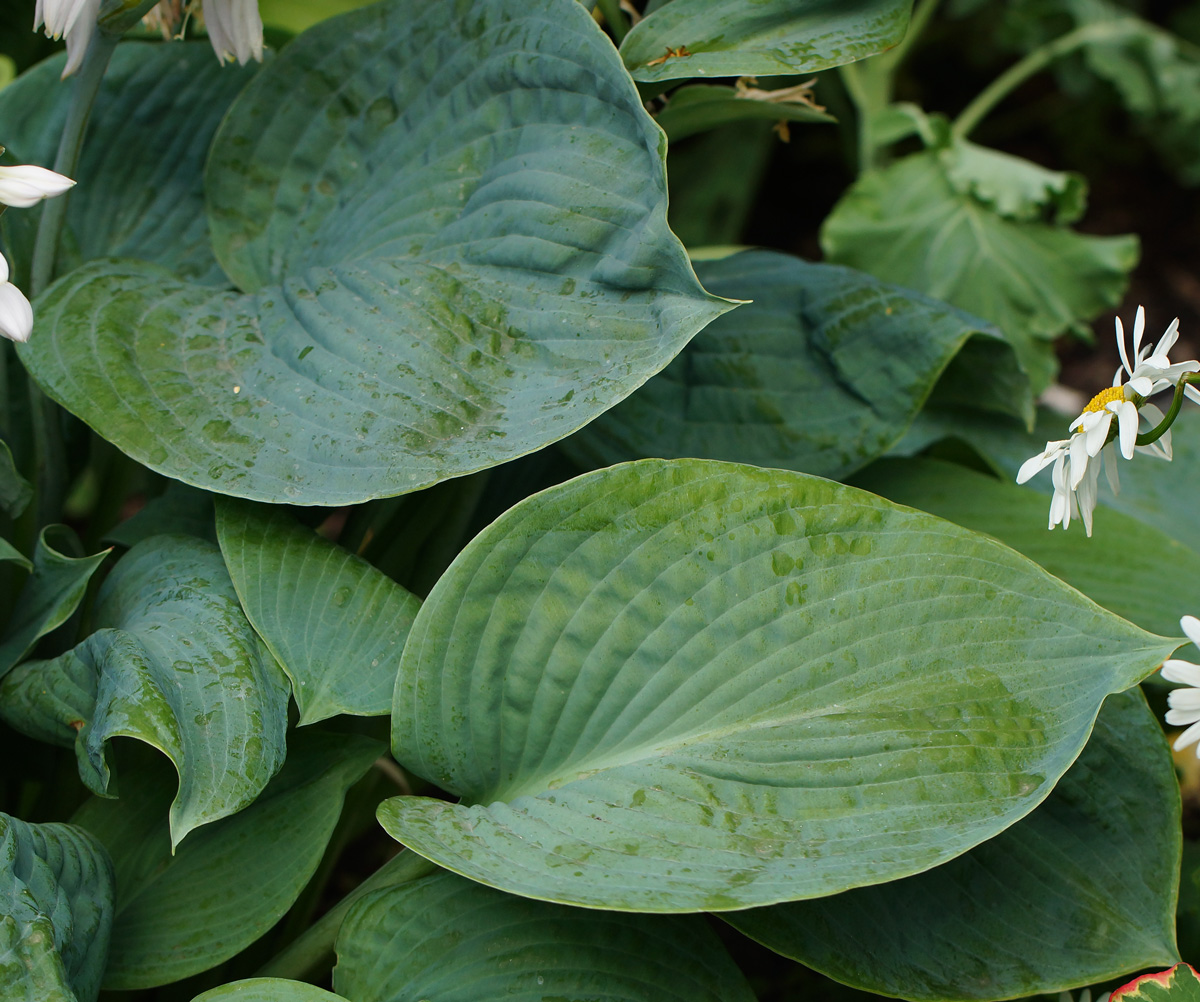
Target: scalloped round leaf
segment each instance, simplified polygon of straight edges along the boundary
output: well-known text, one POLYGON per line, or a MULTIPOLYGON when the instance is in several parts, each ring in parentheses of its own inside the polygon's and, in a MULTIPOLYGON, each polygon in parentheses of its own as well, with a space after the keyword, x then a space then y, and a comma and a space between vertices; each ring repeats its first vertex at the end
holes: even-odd
POLYGON ((334 994, 306 983, 280 978, 252 978, 224 985, 205 992, 195 998, 192 1002, 350 1002, 342 996, 334 994))
MULTIPOLYGON (((207 41, 172 44, 132 41, 120 44, 114 52, 92 110, 70 199, 58 264, 60 275, 89 259, 108 256, 135 258, 164 265, 179 277, 209 285, 225 285, 229 282, 212 253, 205 210, 203 172, 208 150, 219 123, 237 94, 260 69, 259 64, 220 66, 207 41)), ((74 87, 59 80, 66 56, 59 54, 27 72, 0 92, 0 121, 4 122, 3 140, 9 155, 24 163, 53 165, 74 87)), ((5 213, 7 250, 19 275, 27 270, 39 213, 5 213)))
POLYGON ((113 915, 113 867, 103 846, 85 831, 75 826, 57 823, 28 824, 0 812, 0 960, 0 995, 8 1002, 95 1002, 105 964, 113 915))
POLYGON ((334 988, 349 998, 388 1002, 410 1002, 435 998, 440 1002, 477 1002, 482 999, 510 999, 514 1002, 543 1002, 548 999, 585 999, 589 1002, 753 1002, 754 996, 744 978, 704 919, 692 916, 643 916, 574 909, 504 894, 444 871, 405 885, 374 892, 354 904, 338 935, 334 988))
POLYGON ((629 31, 619 49, 626 66, 636 80, 646 82, 695 77, 805 74, 866 58, 899 43, 907 29, 912 0, 740 0, 674 0, 653 10, 629 31))
POLYGON ((391 0, 319 24, 290 45, 241 93, 216 136, 207 170, 208 210, 216 255, 241 292, 185 284, 150 264, 92 261, 58 282, 39 303, 37 329, 21 358, 49 394, 142 464, 196 486, 260 500, 336 506, 411 491, 535 451, 584 425, 662 368, 699 329, 732 306, 705 293, 666 221, 665 144, 607 38, 574 0, 482 0, 476 3, 391 0))
POLYGON ((639 911, 727 910, 820 896, 918 873, 998 834, 1041 802, 1083 747, 1104 696, 1136 684, 1179 645, 1120 620, 997 541, 842 485, 805 475, 701 460, 642 461, 598 471, 533 496, 507 512, 467 545, 421 606, 402 657, 393 712, 392 751, 405 767, 462 798, 460 805, 422 797, 397 797, 380 805, 379 818, 393 837, 446 868, 513 893, 581 905, 639 911))
POLYGON ((1032 393, 1013 353, 996 328, 952 306, 848 268, 814 263, 774 251, 754 250, 695 264, 702 281, 718 294, 752 301, 700 332, 660 375, 563 443, 570 454, 596 467, 644 457, 699 457, 751 463, 841 478, 885 452, 903 436, 944 372, 965 345, 983 342, 996 348, 991 371, 1011 396, 997 405, 1024 419, 1032 414, 1032 393))
MULTIPOLYGON (((822 226, 821 245, 829 261, 862 269, 879 278, 927 293, 995 323, 1009 340, 1039 393, 1051 380, 1055 362, 1045 340, 1080 325, 1121 300, 1139 253, 1136 236, 1099 237, 1077 233, 1064 226, 1006 218, 967 191, 956 191, 936 150, 908 155, 882 170, 865 173, 844 195, 822 226)), ((1083 198, 1077 189, 1071 198, 1083 198)))
POLYGON ((96 631, 67 653, 51 661, 26 662, 0 681, 6 721, 31 736, 61 741, 74 735, 81 776, 93 791, 104 796, 110 780, 104 745, 115 736, 131 737, 157 748, 175 763, 180 785, 170 810, 172 845, 177 845, 192 829, 237 812, 255 799, 284 762, 289 682, 246 620, 217 546, 191 537, 163 535, 138 544, 121 559, 100 590, 94 613, 96 631))
POLYGON ((1084 752, 1038 809, 1003 833, 948 863, 907 879, 849 891, 831 898, 724 914, 721 918, 760 943, 854 988, 910 1000, 983 1002, 1052 992, 1108 980, 1133 970, 1175 961, 1175 898, 1178 885, 1180 808, 1178 782, 1158 721, 1137 689, 1107 699, 1084 752))
POLYGON ((287 762, 257 800, 234 816, 202 828, 173 853, 167 819, 172 786, 169 765, 158 754, 138 748, 123 764, 120 800, 94 798, 82 806, 73 819, 108 846, 116 873, 117 899, 110 954, 104 977, 105 990, 132 990, 170 983, 210 969, 238 953, 269 930, 291 907, 318 867, 341 814, 345 794, 384 749, 378 743, 362 737, 308 731, 292 734, 287 762))
POLYGON ((223 555, 247 617, 290 678, 302 725, 338 714, 383 715, 389 713, 400 654, 421 600, 364 560, 296 523, 285 511, 221 498, 217 504, 217 529, 223 555))

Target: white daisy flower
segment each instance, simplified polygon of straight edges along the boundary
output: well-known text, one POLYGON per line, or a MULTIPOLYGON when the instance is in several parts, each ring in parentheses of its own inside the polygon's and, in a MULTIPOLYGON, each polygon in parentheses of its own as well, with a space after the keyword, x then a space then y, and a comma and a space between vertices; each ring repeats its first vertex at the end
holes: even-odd
POLYGON ((9 269, 6 259, 0 253, 0 336, 19 342, 27 341, 32 331, 33 321, 33 313, 31 305, 20 289, 8 281, 9 269))
POLYGON ((0 203, 10 206, 24 208, 32 207, 42 200, 62 194, 74 186, 75 181, 42 167, 31 165, 0 166, 0 203))
MULTIPOLYGON (((1124 330, 1120 318, 1115 318, 1116 337, 1123 367, 1116 369, 1112 386, 1120 385, 1123 372, 1129 376, 1130 384, 1135 384, 1134 389, 1144 397, 1175 386, 1182 374, 1200 371, 1200 362, 1193 360, 1172 364, 1166 355, 1178 338, 1178 317, 1173 320, 1153 349, 1148 345, 1143 348, 1140 343, 1144 332, 1144 309, 1140 305, 1136 311, 1133 336, 1134 360, 1132 366, 1126 353, 1124 330)), ((1184 392, 1194 400, 1200 403, 1200 391, 1188 385, 1184 392)))
MULTIPOLYGON (((1165 680, 1179 683, 1187 687, 1172 690, 1168 695, 1169 708, 1165 720, 1171 726, 1187 726, 1173 744, 1176 751, 1200 741, 1200 666, 1182 660, 1170 659, 1164 662, 1161 673, 1165 680)), ((1192 643, 1200 646, 1200 620, 1192 616, 1184 616, 1180 622, 1182 629, 1192 643)), ((1196 752, 1200 757, 1200 747, 1196 752)))
POLYGON ((96 29, 100 0, 36 0, 34 31, 43 26, 48 37, 56 39, 66 37, 67 61, 61 76, 64 78, 74 73, 81 65, 90 40, 96 29))

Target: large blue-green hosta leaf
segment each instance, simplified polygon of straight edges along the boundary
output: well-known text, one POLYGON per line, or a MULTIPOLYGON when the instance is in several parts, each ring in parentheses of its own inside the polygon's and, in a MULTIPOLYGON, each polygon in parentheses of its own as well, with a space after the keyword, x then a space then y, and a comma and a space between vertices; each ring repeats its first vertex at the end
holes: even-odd
POLYGON ((442 1002, 473 1002, 501 998, 515 1002, 544 1002, 549 999, 580 999, 589 1002, 752 1002, 754 997, 744 978, 702 918, 693 916, 652 917, 571 909, 502 893, 442 871, 412 883, 371 893, 353 906, 339 932, 334 987, 350 999, 378 1002, 411 1002, 432 998, 442 1002))
POLYGON ((224 985, 205 992, 195 998, 192 1002, 350 1002, 342 997, 306 983, 276 978, 253 978, 224 985))
POLYGON ((236 812, 255 799, 284 761, 288 681, 244 616, 217 546, 186 536, 156 536, 134 547, 118 564, 101 589, 94 613, 95 632, 67 653, 51 661, 25 662, 0 682, 0 711, 9 723, 32 736, 76 747, 82 779, 98 794, 107 794, 110 776, 104 745, 115 736, 132 737, 158 748, 175 763, 180 785, 169 813, 173 846, 194 828, 236 812))
POLYGON ((464 549, 421 606, 402 657, 393 714, 392 751, 403 765, 462 798, 460 805, 418 796, 393 798, 378 811, 389 833, 442 866, 514 893, 589 906, 651 911, 724 910, 825 895, 918 873, 993 837, 1041 803, 1083 747, 1104 696, 1136 684, 1182 642, 1142 632, 994 540, 860 491, 801 474, 698 460, 639 462, 598 471, 529 498, 495 521, 464 549))
POLYGON ((783 75, 808 73, 862 59, 899 43, 907 27, 912 0, 673 0, 652 10, 626 35, 620 51, 626 65, 636 80, 649 82, 689 77, 719 77, 753 75, 783 75))
POLYGON ((798 902, 723 915, 724 920, 767 946, 860 989, 913 1000, 993 1000, 1045 993, 1097 982, 1178 959, 1174 931, 1180 848, 1179 789, 1160 725, 1137 689, 1108 698, 1086 748, 1043 805, 1013 827, 956 859, 920 875, 811 902, 798 902))
POLYGON ((316 25, 259 73, 234 104, 214 140, 207 171, 208 214, 217 258, 240 292, 189 284, 152 265, 110 260, 91 262, 61 280, 39 304, 37 330, 21 357, 47 392, 136 459, 156 470, 204 488, 258 499, 333 505, 410 491, 536 450, 587 423, 663 367, 698 329, 730 306, 705 294, 666 221, 665 144, 607 38, 575 0, 390 0, 316 25))
POLYGON ((113 867, 103 847, 84 831, 72 825, 58 824, 31 825, 0 813, 0 996, 8 1002, 95 1002, 105 964, 113 915, 113 867))

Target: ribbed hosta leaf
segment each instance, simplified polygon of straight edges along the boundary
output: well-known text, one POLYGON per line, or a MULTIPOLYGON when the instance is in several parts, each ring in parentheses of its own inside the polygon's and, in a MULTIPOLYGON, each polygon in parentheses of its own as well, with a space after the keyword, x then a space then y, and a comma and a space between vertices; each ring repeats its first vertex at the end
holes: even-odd
POLYGON ((21 664, 0 683, 0 700, 6 721, 30 735, 76 747, 82 779, 97 793, 106 794, 110 780, 104 745, 115 736, 133 737, 159 749, 176 763, 180 786, 170 811, 172 842, 177 845, 191 829, 236 812, 256 798, 283 762, 288 690, 287 680, 246 621, 217 546, 186 536, 156 536, 133 548, 118 564, 101 589, 94 615, 95 632, 59 659, 21 664))
POLYGON ((651 911, 724 910, 825 895, 918 873, 994 836, 1039 804, 1083 747, 1103 698, 1146 677, 1181 641, 1152 636, 1107 612, 996 541, 853 489, 799 474, 696 460, 635 462, 587 475, 527 499, 482 531, 443 575, 419 612, 402 657, 393 716, 392 750, 403 765, 464 799, 460 805, 422 797, 396 797, 379 808, 384 827, 407 846, 448 868, 514 893, 590 906, 651 911))
MULTIPOLYGON (((1031 418, 1033 405, 1028 379, 1019 371, 1015 356, 996 328, 951 306, 847 268, 807 262, 790 255, 755 249, 717 260, 697 261, 697 274, 717 294, 753 301, 715 322, 695 337, 662 373, 566 442, 568 452, 597 466, 646 457, 700 457, 745 462, 841 478, 889 449, 902 435, 964 345, 989 355, 989 372, 1007 399, 997 402, 985 387, 974 391, 975 404, 1031 418)), ((975 373, 954 372, 952 382, 975 373)))
MULTIPOLYGON (((59 268, 61 273, 89 259, 108 256, 130 257, 160 263, 184 279, 223 286, 227 281, 211 250, 204 202, 203 169, 211 140, 230 103, 259 69, 259 64, 220 66, 207 42, 164 44, 125 42, 115 50, 92 111, 70 200, 59 268)), ((59 80, 66 57, 60 54, 38 65, 0 93, 0 121, 4 122, 3 144, 21 162, 52 166, 74 88, 59 80)), ((39 213, 6 213, 4 219, 17 269, 26 268, 39 213)))
POLYGON ((246 615, 289 676, 303 725, 338 714, 383 715, 389 713, 400 654, 420 602, 418 598, 362 559, 297 524, 285 511, 243 502, 221 500, 217 508, 217 527, 223 554, 246 615))
POLYGON ((390 0, 319 24, 292 43, 241 93, 215 137, 207 170, 208 211, 217 258, 240 292, 186 283, 156 266, 110 260, 91 262, 59 281, 39 304, 37 330, 21 357, 47 392, 138 461, 193 485, 256 499, 333 505, 410 491, 536 450, 585 424, 663 367, 698 329, 730 306, 705 294, 667 223, 663 135, 648 117, 609 40, 575 0, 390 0))
POLYGON ((443 872, 412 883, 372 893, 355 904, 343 923, 338 940, 334 987, 351 999, 396 1002, 436 999, 440 1002, 476 1002, 487 999, 539 1002, 549 999, 585 999, 589 1002, 752 1002, 754 997, 744 978, 704 920, 696 917, 614 915, 517 898, 443 872))
POLYGON ((102 846, 84 831, 72 825, 58 824, 31 825, 0 813, 0 995, 8 1002, 95 1002, 105 962, 113 915, 113 868, 102 846))
POLYGON ((306 983, 276 978, 254 978, 228 984, 210 990, 196 997, 192 1002, 349 1002, 342 997, 306 983))
POLYGON ((1016 825, 957 859, 920 875, 811 902, 798 902, 723 915, 724 920, 763 944, 843 982, 871 992, 917 1000, 993 1000, 1051 992, 1098 982, 1177 959, 1174 932, 1179 865, 1179 788, 1159 724, 1138 690, 1109 697, 1086 748, 1042 806, 1016 825))
POLYGON ((638 81, 657 81, 685 77, 806 74, 868 57, 901 41, 907 26, 912 0, 677 0, 654 9, 628 33, 620 49, 626 66, 638 81), (667 56, 683 48, 687 54, 667 56))

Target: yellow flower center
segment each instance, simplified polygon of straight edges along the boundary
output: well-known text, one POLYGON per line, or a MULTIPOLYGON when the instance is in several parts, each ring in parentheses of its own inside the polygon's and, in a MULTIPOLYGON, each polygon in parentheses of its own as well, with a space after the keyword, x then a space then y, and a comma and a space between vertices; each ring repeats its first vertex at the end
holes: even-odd
POLYGON ((1084 412, 1098 412, 1104 410, 1107 403, 1114 401, 1119 401, 1124 399, 1124 386, 1114 386, 1106 389, 1094 396, 1084 409, 1084 412))

